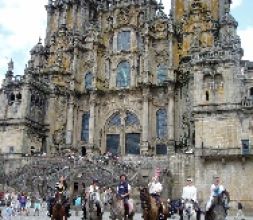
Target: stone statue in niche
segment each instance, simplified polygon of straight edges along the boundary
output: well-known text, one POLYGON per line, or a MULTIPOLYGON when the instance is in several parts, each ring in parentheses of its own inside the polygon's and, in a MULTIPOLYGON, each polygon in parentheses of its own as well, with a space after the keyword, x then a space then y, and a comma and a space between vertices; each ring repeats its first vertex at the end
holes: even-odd
POLYGON ((204 32, 203 34, 202 32, 201 41, 201 46, 205 48, 206 47, 208 47, 208 38, 209 38, 208 34, 204 32))
POLYGON ((198 48, 200 45, 200 31, 201 31, 200 27, 196 26, 194 26, 193 30, 193 34, 191 43, 191 47, 193 47, 198 48))
POLYGON ((53 143, 56 145, 63 144, 64 142, 64 138, 65 134, 64 130, 66 130, 62 127, 61 129, 55 131, 53 135, 53 143))

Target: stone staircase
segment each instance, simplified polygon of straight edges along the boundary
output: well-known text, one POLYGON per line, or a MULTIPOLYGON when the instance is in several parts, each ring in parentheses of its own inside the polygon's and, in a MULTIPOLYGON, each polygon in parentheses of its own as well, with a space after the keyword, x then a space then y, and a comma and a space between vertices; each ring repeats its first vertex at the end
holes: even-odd
POLYGON ((67 182, 71 185, 71 181, 78 178, 87 185, 91 184, 91 183, 94 178, 98 179, 101 186, 114 186, 118 184, 119 176, 123 173, 127 175, 129 181, 132 186, 139 186, 145 184, 142 178, 141 171, 143 163, 135 159, 131 160, 124 160, 120 158, 106 156, 90 155, 83 157, 73 155, 71 156, 43 157, 44 156, 31 158, 24 166, 11 173, 5 175, 5 181, 7 185, 19 191, 32 192, 38 192, 42 195, 46 195, 50 191, 54 191, 55 184, 59 179, 59 177, 63 175, 67 178, 67 182))

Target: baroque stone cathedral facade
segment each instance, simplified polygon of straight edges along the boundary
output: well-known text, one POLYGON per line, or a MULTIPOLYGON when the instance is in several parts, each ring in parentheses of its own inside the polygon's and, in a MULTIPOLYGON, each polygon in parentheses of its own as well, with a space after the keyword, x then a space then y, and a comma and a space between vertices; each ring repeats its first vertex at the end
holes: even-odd
POLYGON ((8 70, 0 92, 0 145, 1 153, 28 154, 35 152, 58 153, 66 149, 75 149, 82 153, 94 151, 115 153, 125 157, 140 158, 144 160, 165 161, 170 173, 173 187, 171 191, 172 196, 179 195, 186 176, 192 176, 203 200, 207 197, 213 175, 221 175, 225 185, 230 191, 233 199, 238 199, 252 204, 252 189, 247 188, 253 181, 252 169, 253 163, 251 150, 253 135, 253 62, 242 60, 243 52, 237 32, 238 23, 230 13, 231 0, 172 0, 170 16, 164 14, 162 1, 150 0, 48 0, 46 37, 44 45, 39 41, 30 52, 31 56, 23 76, 15 75, 13 71, 13 61, 9 63, 8 70))

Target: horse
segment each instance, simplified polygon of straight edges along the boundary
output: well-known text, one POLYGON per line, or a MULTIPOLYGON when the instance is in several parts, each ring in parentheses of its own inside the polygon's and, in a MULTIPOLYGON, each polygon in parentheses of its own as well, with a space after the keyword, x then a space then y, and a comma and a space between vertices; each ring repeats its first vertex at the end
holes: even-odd
POLYGON ((62 194, 58 193, 56 193, 53 206, 52 207, 52 211, 51 220, 67 220, 68 216, 68 214, 66 210, 66 206, 65 208, 66 204, 67 206, 66 201, 67 201, 63 196, 62 194), (65 205, 64 204, 65 202, 65 205))
POLYGON ((140 189, 140 198, 142 206, 143 212, 143 216, 144 220, 165 220, 168 218, 170 210, 169 211, 168 204, 165 202, 157 203, 156 199, 149 194, 148 190, 149 189, 145 187, 140 189))
POLYGON ((113 220, 132 220, 135 213, 134 206, 134 201, 131 199, 128 200, 129 215, 125 215, 125 212, 124 201, 117 193, 112 190, 108 192, 106 192, 105 198, 106 198, 104 202, 106 203, 104 204, 109 204, 110 208, 110 218, 113 220))
POLYGON ((52 211, 51 220, 67 220, 67 215, 65 211, 65 207, 62 204, 62 202, 60 198, 59 201, 58 199, 54 205, 53 204, 52 211))
POLYGON ((212 202, 212 204, 209 210, 207 211, 206 212, 205 216, 205 220, 223 220, 226 218, 227 214, 228 205, 230 200, 230 197, 228 191, 224 190, 222 193, 217 196, 214 196, 212 202))
POLYGON ((100 197, 98 192, 93 192, 89 194, 88 201, 89 218, 91 220, 102 220, 102 215, 103 215, 101 202, 99 198, 100 197))
POLYGON ((182 203, 183 207, 183 213, 182 211, 183 217, 180 215, 180 219, 184 219, 191 220, 196 219, 195 203, 194 202, 189 200, 185 200, 185 202, 183 199, 182 203))

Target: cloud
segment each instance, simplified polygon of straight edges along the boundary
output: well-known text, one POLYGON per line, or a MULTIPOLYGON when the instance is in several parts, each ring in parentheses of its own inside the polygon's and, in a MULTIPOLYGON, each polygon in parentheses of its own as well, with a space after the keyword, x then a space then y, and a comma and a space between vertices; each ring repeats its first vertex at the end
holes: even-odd
POLYGON ((163 2, 165 14, 169 14, 170 12, 171 4, 171 0, 163 0, 163 2))
POLYGON ((234 9, 240 6, 241 5, 242 5, 243 0, 233 0, 232 2, 231 9, 234 9))
POLYGON ((17 74, 23 74, 24 67, 29 58, 29 51, 38 41, 39 37, 44 38, 46 30, 46 11, 44 7, 48 0, 1 0, 0 15, 0 75, 4 75, 7 69, 7 64, 11 58, 13 58, 14 64, 14 72, 17 74))
POLYGON ((248 27, 248 28, 241 30, 238 31, 238 35, 241 37, 241 41, 242 47, 244 50, 244 55, 243 59, 253 61, 253 52, 252 54, 253 48, 253 40, 252 42, 253 36, 253 27, 248 27))

